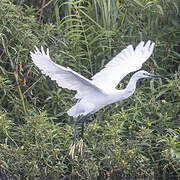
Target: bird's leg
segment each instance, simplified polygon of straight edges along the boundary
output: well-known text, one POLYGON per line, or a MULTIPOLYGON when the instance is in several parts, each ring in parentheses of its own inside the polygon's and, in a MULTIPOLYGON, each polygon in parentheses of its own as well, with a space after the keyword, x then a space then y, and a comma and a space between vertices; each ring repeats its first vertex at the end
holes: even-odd
POLYGON ((84 123, 87 119, 89 116, 90 115, 86 115, 82 120, 82 124, 81 135, 81 139, 78 143, 77 146, 79 146, 78 152, 81 154, 82 157, 83 144, 84 134, 84 123))
POLYGON ((81 135, 81 139, 78 143, 77 146, 79 146, 78 153, 79 151, 79 155, 80 153, 82 157, 83 142, 83 140, 84 136, 83 138, 84 128, 84 124, 85 118, 82 119, 82 124, 81 135))
POLYGON ((82 123, 81 136, 82 141, 84 137, 84 122, 89 118, 90 114, 88 114, 82 119, 82 123))
POLYGON ((82 120, 82 124, 81 135, 81 139, 84 139, 84 123, 86 119, 87 118, 83 118, 82 120))
POLYGON ((77 127, 78 123, 82 120, 80 119, 83 119, 84 116, 80 116, 80 118, 75 121, 75 126, 74 137, 73 142, 70 147, 70 150, 69 155, 73 156, 71 157, 74 158, 74 154, 76 139, 77 131, 77 127))

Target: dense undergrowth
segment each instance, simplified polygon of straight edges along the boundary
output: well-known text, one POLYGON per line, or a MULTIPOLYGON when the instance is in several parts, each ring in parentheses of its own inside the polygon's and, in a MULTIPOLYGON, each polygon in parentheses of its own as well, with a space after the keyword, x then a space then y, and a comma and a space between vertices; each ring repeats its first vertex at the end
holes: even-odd
MULTIPOLYGON (((63 1, 57 0, 44 7, 41 3, 46 1, 18 1, 0 0, 0 7, 0 166, 16 177, 28 177, 40 179, 60 177, 72 177, 89 178, 102 176, 106 173, 137 177, 153 177, 176 178, 180 177, 180 87, 180 44, 179 6, 178 1, 173 0, 169 1, 134 0, 120 1, 101 1, 81 0, 63 1), (35 45, 49 47, 51 56, 55 62, 71 68, 89 78, 98 71, 114 56, 129 44, 136 45, 142 38, 145 42, 149 39, 156 43, 153 55, 143 66, 145 70, 164 76, 164 79, 147 79, 138 84, 135 94, 128 99, 111 105, 98 112, 90 118, 85 127, 85 138, 82 158, 76 151, 74 160, 68 155, 73 136, 74 120, 66 115, 66 111, 74 104, 71 100, 74 94, 68 90, 59 88, 54 82, 42 75, 32 62, 29 55, 35 45)), ((120 84, 118 88, 124 88, 129 80, 129 74, 120 84)))

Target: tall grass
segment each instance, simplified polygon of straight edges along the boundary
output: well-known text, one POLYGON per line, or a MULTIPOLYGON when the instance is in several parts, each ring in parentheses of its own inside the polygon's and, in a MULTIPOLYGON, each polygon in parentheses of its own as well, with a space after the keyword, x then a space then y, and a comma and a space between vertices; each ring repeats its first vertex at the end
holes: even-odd
MULTIPOLYGON (((180 112, 180 77, 179 60, 180 56, 179 45, 180 36, 179 13, 179 6, 178 1, 144 1, 130 0, 124 1, 106 0, 102 1, 80 0, 63 1, 57 0, 45 7, 41 7, 42 2, 32 1, 15 1, 15 6, 10 0, 1 0, 0 5, 0 104, 0 166, 18 178, 27 177, 40 179, 60 177, 70 177, 91 178, 110 173, 112 175, 117 173, 123 177, 129 176, 138 177, 155 177, 159 176, 176 178, 180 177, 180 157, 179 136, 180 130, 179 126, 180 112), (86 124, 84 147, 82 158, 76 151, 73 161, 68 153, 73 136, 74 120, 67 116, 66 112, 74 103, 70 100, 75 92, 60 88, 48 78, 44 77, 33 64, 29 56, 29 52, 33 51, 34 45, 39 46, 50 47, 50 54, 54 62, 70 67, 76 71, 89 78, 98 71, 114 56, 129 44, 135 45, 140 41, 150 39, 156 43, 154 52, 150 59, 143 67, 147 71, 162 75, 164 79, 143 80, 142 84, 138 83, 137 89, 134 95, 128 99, 106 107, 92 116, 86 124), (41 15, 36 13, 41 8, 41 15)), ((129 75, 119 84, 118 89, 124 88, 128 82, 129 75)))

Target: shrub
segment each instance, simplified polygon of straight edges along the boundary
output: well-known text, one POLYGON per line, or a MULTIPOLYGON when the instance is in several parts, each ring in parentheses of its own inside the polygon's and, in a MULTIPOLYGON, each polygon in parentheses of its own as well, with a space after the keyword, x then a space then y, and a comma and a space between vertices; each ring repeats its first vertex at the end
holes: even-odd
MULTIPOLYGON (((16 6, 8 0, 1 0, 0 5, 0 62, 0 99, 1 103, 0 120, 0 165, 16 177, 27 177, 40 179, 60 177, 79 177, 87 179, 108 173, 113 174, 117 173, 123 177, 127 176, 146 177, 169 176, 180 176, 179 165, 179 139, 180 97, 179 90, 180 86, 179 51, 179 42, 178 5, 176 1, 117 1, 117 5, 114 1, 55 1, 54 6, 55 10, 51 12, 49 20, 46 14, 41 14, 45 24, 37 22, 39 18, 34 9, 16 0, 16 6), (73 105, 70 100, 73 94, 67 90, 59 88, 55 83, 41 74, 33 64, 28 53, 33 50, 34 45, 50 47, 50 54, 55 62, 72 68, 89 78, 99 70, 116 54, 130 43, 135 45, 142 37, 145 41, 149 38, 157 44, 150 60, 143 67, 149 71, 153 71, 166 77, 161 79, 144 80, 142 85, 138 85, 135 94, 128 99, 109 106, 98 112, 89 119, 91 122, 86 123, 84 149, 82 158, 76 151, 73 161, 67 152, 72 141, 74 121, 66 115, 66 110, 73 105), (53 14, 56 14, 56 23, 48 23, 53 21, 53 14)), ((128 76, 120 83, 119 88, 124 88, 127 83, 128 76)))

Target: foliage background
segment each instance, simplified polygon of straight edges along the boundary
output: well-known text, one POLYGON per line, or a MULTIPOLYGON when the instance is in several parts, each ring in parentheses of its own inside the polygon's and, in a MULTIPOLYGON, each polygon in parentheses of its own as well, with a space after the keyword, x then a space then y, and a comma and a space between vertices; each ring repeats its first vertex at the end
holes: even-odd
MULTIPOLYGON (((0 113, 0 166, 17 178, 28 177, 40 179, 60 177, 72 177, 89 178, 107 175, 111 175, 145 177, 151 177, 176 178, 180 177, 180 156, 179 137, 180 129, 179 125, 180 117, 180 71, 179 67, 180 61, 180 46, 179 3, 175 0, 128 0, 124 1, 106 0, 102 1, 92 0, 57 0, 53 1, 1 0, 0 5, 0 113), (67 116, 66 111, 74 104, 71 100, 74 93, 68 90, 59 88, 55 83, 41 74, 31 61, 29 53, 36 46, 50 47, 50 53, 54 62, 70 67, 79 73, 89 78, 98 71, 114 56, 129 44, 136 45, 141 39, 145 41, 149 39, 157 43, 154 52, 149 61, 144 65, 143 69, 167 77, 163 79, 153 79, 143 80, 142 84, 138 83, 138 87, 134 95, 127 100, 110 105, 92 116, 86 124, 83 157, 76 152, 74 160, 69 155, 69 147, 72 142, 74 123, 72 118, 67 116)), ((130 74, 119 84, 118 89, 124 88, 128 82, 130 74)))

